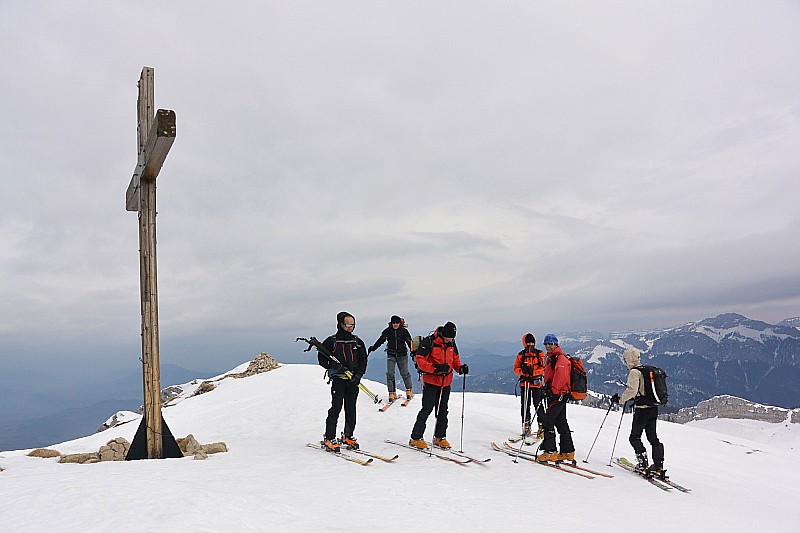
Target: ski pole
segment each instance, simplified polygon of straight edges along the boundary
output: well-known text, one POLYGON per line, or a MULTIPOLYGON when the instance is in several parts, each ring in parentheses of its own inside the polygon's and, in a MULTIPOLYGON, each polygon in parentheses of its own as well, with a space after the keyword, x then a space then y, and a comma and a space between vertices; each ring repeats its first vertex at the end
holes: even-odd
MULTIPOLYGON (((521 452, 522 447, 525 442, 525 437, 522 437, 520 445, 514 458, 513 462, 518 463, 517 459, 521 452)), ((538 415, 538 411, 543 399, 541 399, 539 404, 535 405, 536 409, 531 419, 531 428, 533 423, 536 419, 538 415)), ((527 402, 526 405, 527 407, 527 402)), ((538 452, 538 447, 537 450, 538 452)))
POLYGON ((465 399, 466 379, 466 374, 463 375, 462 394, 462 399, 461 422, 461 435, 460 452, 463 453, 463 443, 464 421, 464 403, 465 399))
POLYGON ((612 448, 611 456, 609 460, 608 466, 611 466, 615 449, 619 433, 621 426, 624 413, 624 406, 622 407, 619 425, 616 434, 612 448))
MULTIPOLYGON (((321 344, 314 336, 308 339, 302 338, 297 338, 295 342, 302 341, 306 342, 309 346, 305 351, 310 351, 313 346, 321 353, 337 364, 342 365, 342 363, 321 344)), ((374 403, 378 404, 382 403, 382 400, 359 381, 358 388, 366 394, 374 403)), ((344 374, 348 380, 352 380, 353 374, 348 370, 344 370, 344 374)))
POLYGON ((614 404, 610 401, 609 403, 609 407, 601 423, 600 427, 594 440, 586 457, 582 462, 584 463, 588 463, 588 459, 591 453, 606 419, 610 411, 614 404))

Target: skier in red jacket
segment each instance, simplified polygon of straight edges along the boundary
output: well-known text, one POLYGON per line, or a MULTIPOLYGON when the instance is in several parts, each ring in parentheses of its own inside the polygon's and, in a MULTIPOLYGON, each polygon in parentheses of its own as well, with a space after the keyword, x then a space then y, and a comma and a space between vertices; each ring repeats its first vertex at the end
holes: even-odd
POLYGON ((545 397, 539 410, 538 415, 544 427, 544 437, 541 447, 541 452, 537 459, 541 461, 574 461, 574 446, 569 426, 567 421, 566 406, 569 398, 570 384, 571 363, 559 346, 557 336, 548 333, 543 340, 547 354, 544 377, 545 382, 544 391, 545 397), (557 429, 559 434, 561 454, 557 452, 555 434, 557 429))
POLYGON ((444 326, 440 326, 432 335, 424 338, 416 352, 416 361, 423 380, 422 407, 418 414, 412 430, 409 444, 420 449, 428 449, 423 438, 428 417, 436 409, 436 422, 433 445, 443 449, 450 449, 451 445, 446 439, 448 404, 454 369, 461 375, 468 374, 468 365, 462 364, 455 343, 456 325, 448 321, 444 326))

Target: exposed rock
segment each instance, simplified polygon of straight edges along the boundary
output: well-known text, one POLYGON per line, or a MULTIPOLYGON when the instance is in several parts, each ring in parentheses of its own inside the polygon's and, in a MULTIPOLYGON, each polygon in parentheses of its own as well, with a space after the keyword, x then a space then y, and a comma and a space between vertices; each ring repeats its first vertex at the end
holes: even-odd
POLYGON ((209 392, 215 389, 216 385, 212 382, 208 381, 204 381, 195 391, 191 396, 195 396, 209 392))
POLYGON ((60 457, 61 453, 56 450, 38 448, 33 450, 27 454, 30 457, 51 458, 56 457, 60 457))
POLYGON ((279 365, 269 353, 262 352, 251 361, 246 371, 235 377, 247 377, 279 368, 279 365))
POLYGON ((177 439, 176 441, 184 456, 188 456, 193 455, 202 450, 202 446, 195 438, 191 433, 186 437, 177 439))
POLYGON ((124 461, 130 447, 130 443, 125 439, 121 437, 118 437, 100 448, 98 453, 100 461, 124 461))
POLYGON ((228 450, 226 445, 223 441, 214 443, 202 445, 202 449, 205 453, 209 454, 213 454, 223 452, 227 452, 228 450))
POLYGON ((171 400, 177 397, 183 393, 183 388, 178 385, 173 385, 160 390, 160 399, 162 404, 166 404, 171 400))
POLYGON ((208 458, 208 454, 204 451, 202 450, 198 450, 194 455, 194 459, 197 460, 204 460, 208 458))
POLYGON ((92 453, 78 453, 74 454, 62 455, 59 460, 59 463, 73 463, 84 464, 95 463, 100 461, 99 452, 94 452, 92 453))
POLYGON ((680 424, 695 420, 702 420, 710 418, 746 419, 778 423, 789 420, 793 423, 800 423, 800 409, 791 410, 778 407, 766 406, 733 396, 717 396, 701 402, 697 406, 682 408, 673 419, 680 424))

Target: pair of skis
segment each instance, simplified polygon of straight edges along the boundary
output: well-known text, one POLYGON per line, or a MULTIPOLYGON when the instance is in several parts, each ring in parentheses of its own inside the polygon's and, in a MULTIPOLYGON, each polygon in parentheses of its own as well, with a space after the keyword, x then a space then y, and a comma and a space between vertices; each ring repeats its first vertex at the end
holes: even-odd
POLYGON ((381 411, 379 412, 384 412, 389 409, 392 405, 396 403, 400 403, 402 407, 407 407, 411 399, 407 398, 403 400, 402 399, 402 403, 399 399, 397 399, 391 402, 388 402, 377 410, 381 411))
POLYGON ((484 464, 490 461, 490 458, 484 459, 479 459, 468 455, 462 452, 456 451, 451 449, 447 450, 436 448, 421 449, 407 444, 391 440, 385 440, 386 443, 392 444, 420 452, 430 456, 434 456, 440 459, 459 464, 464 465, 471 463, 484 464))
POLYGON ((372 463, 375 458, 385 462, 393 462, 400 456, 396 454, 392 457, 385 456, 371 452, 359 449, 347 449, 348 453, 344 452, 331 452, 325 449, 321 443, 307 443, 307 446, 313 448, 325 451, 330 455, 364 466, 366 466, 372 463), (364 460, 349 454, 349 452, 362 455, 369 457, 364 460))
POLYGON ((624 457, 614 458, 614 463, 624 469, 645 479, 653 485, 666 492, 670 492, 674 489, 686 493, 691 492, 691 489, 687 488, 676 483, 667 477, 661 478, 655 477, 640 469, 633 463, 624 457))
POLYGON ((613 475, 608 474, 589 469, 578 465, 575 461, 569 462, 546 462, 538 460, 535 453, 525 451, 521 451, 511 446, 506 442, 502 448, 492 441, 491 445, 494 450, 504 453, 512 457, 521 459, 564 472, 580 476, 589 479, 593 479, 597 476, 613 478, 613 475))
POLYGON ((518 443, 524 439, 524 445, 529 446, 539 442, 543 439, 535 435, 517 435, 513 436, 507 437, 507 441, 513 443, 518 443))

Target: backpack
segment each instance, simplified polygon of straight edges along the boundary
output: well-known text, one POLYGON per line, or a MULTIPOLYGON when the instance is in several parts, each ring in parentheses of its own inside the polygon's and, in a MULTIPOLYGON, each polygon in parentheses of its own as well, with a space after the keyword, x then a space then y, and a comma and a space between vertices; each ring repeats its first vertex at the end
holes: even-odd
POLYGON ((587 395, 588 385, 587 373, 581 359, 579 357, 567 356, 571 364, 570 381, 570 393, 573 400, 578 401, 585 399, 587 395))
POLYGON ((418 366, 416 357, 418 350, 422 349, 420 355, 426 355, 430 354, 433 342, 432 340, 432 336, 422 336, 418 335, 412 337, 411 355, 415 368, 420 375, 423 373, 418 366))
POLYGON ((635 368, 641 372, 643 379, 643 383, 644 395, 638 395, 635 399, 635 405, 646 406, 656 406, 665 405, 668 400, 668 390, 666 381, 667 375, 663 369, 654 366, 646 365, 642 365, 635 368))

